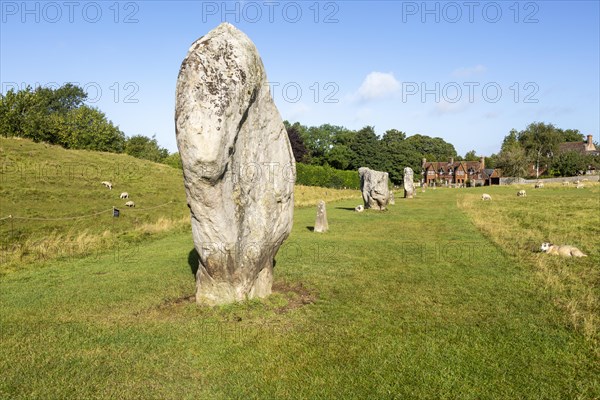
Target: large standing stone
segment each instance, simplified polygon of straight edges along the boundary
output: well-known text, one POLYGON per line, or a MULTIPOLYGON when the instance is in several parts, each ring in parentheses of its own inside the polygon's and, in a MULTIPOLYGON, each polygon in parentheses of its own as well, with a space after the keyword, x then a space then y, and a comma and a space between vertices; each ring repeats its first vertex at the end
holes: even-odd
POLYGON ((409 199, 414 197, 415 193, 414 182, 414 175, 413 170, 409 167, 405 167, 404 170, 403 187, 404 185, 404 197, 409 199))
POLYGON ((328 223, 326 211, 326 204, 322 199, 317 206, 317 212, 315 224, 314 228, 314 232, 322 233, 328 231, 328 223))
POLYGON ((194 244, 199 256, 199 264, 196 276, 196 300, 200 303, 215 305, 270 295, 272 285, 274 256, 292 228, 295 170, 293 154, 283 122, 269 92, 269 86, 262 62, 255 46, 246 35, 228 23, 224 23, 194 42, 182 63, 177 83, 175 119, 178 149, 182 160, 185 186, 188 204, 191 210, 191 221, 194 244))
POLYGON ((358 171, 359 172, 361 189, 363 199, 365 207, 365 209, 372 208, 378 210, 385 210, 389 202, 388 173, 386 172, 376 171, 362 166, 358 171))

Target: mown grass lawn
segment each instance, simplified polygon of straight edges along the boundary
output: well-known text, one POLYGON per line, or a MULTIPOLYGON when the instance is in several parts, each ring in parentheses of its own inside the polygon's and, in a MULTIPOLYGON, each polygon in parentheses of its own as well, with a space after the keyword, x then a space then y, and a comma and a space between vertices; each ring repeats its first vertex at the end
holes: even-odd
MULTIPOLYGON (((555 304, 555 294, 541 284, 529 259, 516 257, 476 228, 472 219, 473 211, 458 207, 465 195, 481 195, 478 190, 431 190, 410 201, 398 199, 388 212, 353 213, 359 199, 328 203, 330 232, 321 235, 311 231, 316 211, 311 208, 296 209, 292 234, 279 253, 275 270, 278 292, 267 299, 211 309, 196 306, 189 298, 195 290, 190 264, 191 234, 178 232, 122 250, 118 248, 86 258, 58 261, 30 267, 3 276, 0 281, 1 327, 0 364, 0 398, 244 399, 248 398, 465 399, 592 399, 600 397, 600 362, 593 342, 571 324, 569 314, 555 304)), ((513 189, 500 188, 493 194, 512 193, 513 189)), ((586 262, 593 263, 599 258, 595 251, 586 262)), ((472 207, 490 205, 473 202, 472 207)))

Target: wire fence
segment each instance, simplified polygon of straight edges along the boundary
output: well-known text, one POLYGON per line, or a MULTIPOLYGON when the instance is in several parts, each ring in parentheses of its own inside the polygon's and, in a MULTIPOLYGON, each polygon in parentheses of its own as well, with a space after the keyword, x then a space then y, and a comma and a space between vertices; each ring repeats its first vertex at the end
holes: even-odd
MULTIPOLYGON (((76 216, 69 216, 49 218, 9 215, 4 217, 0 217, 0 221, 9 219, 18 220, 26 220, 47 221, 72 220, 88 218, 100 215, 106 213, 112 213, 116 207, 100 211, 89 214, 76 216)), ((170 201, 162 204, 150 207, 143 208, 135 207, 130 207, 129 210, 138 212, 139 211, 145 211, 155 209, 166 206, 170 204, 176 203, 176 201, 170 201)))

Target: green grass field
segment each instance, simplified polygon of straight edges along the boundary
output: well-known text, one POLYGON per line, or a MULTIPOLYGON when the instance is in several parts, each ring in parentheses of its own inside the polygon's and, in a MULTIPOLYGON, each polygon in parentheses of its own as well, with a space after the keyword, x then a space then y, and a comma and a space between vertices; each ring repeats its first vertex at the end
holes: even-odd
MULTIPOLYGON (((192 240, 188 226, 170 226, 127 243, 106 247, 85 256, 38 260, 8 270, 0 279, 0 399, 237 399, 256 398, 331 399, 596 399, 600 398, 600 355, 594 323, 598 317, 598 199, 600 186, 590 186, 582 190, 553 187, 538 191, 528 188, 528 198, 516 199, 517 187, 430 190, 411 200, 397 199, 387 212, 354 213, 359 197, 327 203, 330 231, 322 235, 311 231, 315 218, 314 207, 296 208, 292 234, 277 254, 275 294, 266 299, 215 308, 198 307, 193 301, 192 240), (580 260, 562 260, 533 252, 535 243, 546 240, 576 245, 590 256, 580 260), (479 198, 484 191, 494 196, 493 202, 482 202, 479 198), (569 217, 556 217, 556 210, 563 210, 569 217)), ((3 185, 2 200, 8 190, 3 185)))
MULTIPOLYGON (((168 232, 189 230, 189 211, 187 207, 182 172, 166 165, 138 159, 127 155, 76 150, 66 150, 60 147, 14 138, 0 138, 0 275, 17 269, 26 264, 45 262, 63 258, 72 259, 117 248, 135 248, 139 242, 168 232), (102 180, 113 182, 112 191, 101 185, 102 180), (120 218, 112 218, 112 207, 120 209, 120 218), (136 208, 129 208, 124 205, 129 200, 135 201, 136 208), (129 193, 130 199, 120 199, 121 192, 129 193)), ((360 198, 358 191, 300 187, 296 187, 296 205, 301 206, 312 206, 322 198, 328 201, 349 198, 360 198)))

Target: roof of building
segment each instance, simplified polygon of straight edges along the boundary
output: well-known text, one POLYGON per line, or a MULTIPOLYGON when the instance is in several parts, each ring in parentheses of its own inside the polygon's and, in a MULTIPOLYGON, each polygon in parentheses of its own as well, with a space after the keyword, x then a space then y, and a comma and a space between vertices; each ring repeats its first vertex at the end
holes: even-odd
POLYGON ((582 153, 586 153, 586 145, 588 145, 584 142, 566 142, 564 143, 560 143, 559 146, 559 151, 561 152, 576 151, 582 153))

